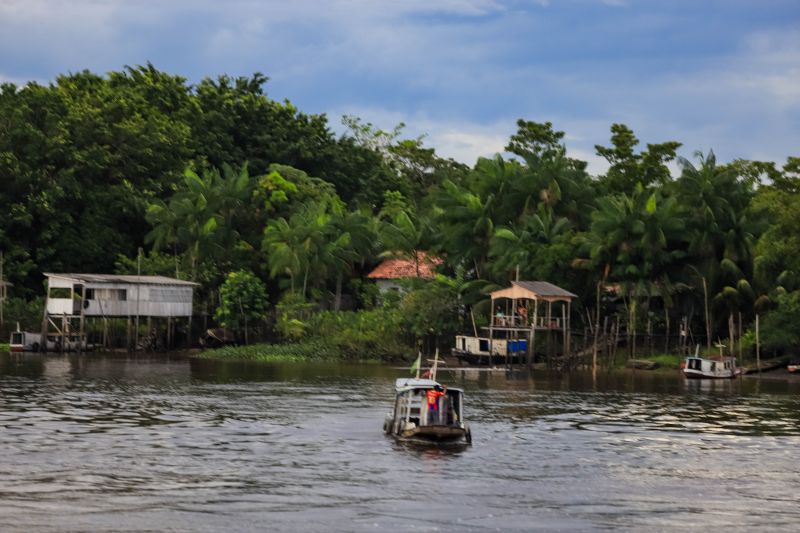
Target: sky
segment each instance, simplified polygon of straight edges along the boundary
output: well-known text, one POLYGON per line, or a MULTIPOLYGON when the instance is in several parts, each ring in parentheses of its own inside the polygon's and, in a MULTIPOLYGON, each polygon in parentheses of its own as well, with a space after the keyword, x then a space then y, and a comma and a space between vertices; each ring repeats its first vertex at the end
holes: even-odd
POLYGON ((103 73, 150 62, 160 70, 186 77, 191 83, 217 75, 248 76, 260 71, 271 79, 264 88, 271 99, 289 100, 306 113, 326 113, 333 130, 342 134, 341 115, 355 115, 387 131, 403 121, 408 137, 426 134, 425 143, 442 155, 471 165, 479 158, 502 152, 519 118, 552 124, 564 133, 569 155, 589 162, 590 172, 599 173, 607 168, 593 146, 610 144, 610 125, 624 122, 645 145, 672 140, 684 143, 679 154, 692 160, 694 152, 713 150, 722 163, 738 158, 785 162, 788 156, 800 156, 800 0, 93 0, 0 0, 0 81, 23 85, 30 81, 49 84, 60 74, 85 70, 103 73))

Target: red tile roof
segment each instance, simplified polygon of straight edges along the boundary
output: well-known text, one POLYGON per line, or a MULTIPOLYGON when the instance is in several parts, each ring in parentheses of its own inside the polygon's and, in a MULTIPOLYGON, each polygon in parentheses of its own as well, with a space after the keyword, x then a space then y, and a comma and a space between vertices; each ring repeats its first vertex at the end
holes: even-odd
MULTIPOLYGON (((417 277, 417 268, 414 260, 407 258, 395 258, 385 260, 366 276, 371 279, 391 279, 412 278, 417 277)), ((419 277, 429 279, 435 277, 435 268, 442 263, 442 259, 428 254, 425 252, 420 251, 416 252, 419 264, 419 277)))

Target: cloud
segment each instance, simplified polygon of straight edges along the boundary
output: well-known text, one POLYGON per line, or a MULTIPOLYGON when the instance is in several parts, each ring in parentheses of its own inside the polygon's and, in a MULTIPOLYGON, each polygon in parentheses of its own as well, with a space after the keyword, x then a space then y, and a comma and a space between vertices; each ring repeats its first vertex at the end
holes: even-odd
POLYGON ((274 99, 289 98, 305 111, 337 115, 348 109, 365 110, 364 118, 389 128, 402 119, 419 133, 429 132, 428 142, 440 153, 472 164, 477 156, 490 156, 505 145, 517 118, 550 122, 567 133, 568 148, 598 170, 605 164, 594 153, 594 144, 608 144, 610 124, 620 121, 630 126, 644 143, 676 139, 685 143, 688 150, 715 148, 721 159, 737 157, 767 157, 780 160, 797 150, 792 141, 800 136, 800 35, 790 10, 766 18, 767 9, 732 0, 712 9, 686 0, 646 4, 613 0, 569 1, 549 0, 381 0, 296 0, 288 2, 193 0, 6 0, 0 4, 0 50, 15 50, 0 58, 0 71, 7 80, 49 80, 59 73, 87 68, 101 72, 152 61, 157 67, 197 81, 204 76, 247 75, 259 70, 272 78, 266 89, 274 99))

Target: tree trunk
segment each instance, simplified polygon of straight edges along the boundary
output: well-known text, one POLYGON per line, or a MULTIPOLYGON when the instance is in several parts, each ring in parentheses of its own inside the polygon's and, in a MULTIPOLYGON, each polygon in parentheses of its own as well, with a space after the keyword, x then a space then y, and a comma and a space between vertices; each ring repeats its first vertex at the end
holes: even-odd
POLYGON ((336 286, 336 290, 334 304, 334 310, 339 312, 341 305, 342 283, 342 275, 340 272, 337 276, 336 286))
POLYGON ((594 331, 594 339, 592 355, 592 367, 593 373, 596 372, 597 359, 598 349, 599 327, 600 321, 600 297, 601 283, 603 283, 598 281, 596 291, 596 315, 594 331))
POLYGON ((711 328, 709 307, 708 296, 708 292, 707 283, 705 277, 702 277, 703 286, 704 294, 705 318, 706 326, 707 348, 708 353, 712 352, 711 351, 711 328))

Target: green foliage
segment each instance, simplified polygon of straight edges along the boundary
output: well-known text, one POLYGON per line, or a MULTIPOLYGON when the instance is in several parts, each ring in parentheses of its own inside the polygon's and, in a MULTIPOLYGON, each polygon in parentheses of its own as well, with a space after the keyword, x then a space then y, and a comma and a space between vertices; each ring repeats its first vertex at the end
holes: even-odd
POLYGON ((395 308, 384 307, 376 309, 353 312, 324 312, 315 314, 310 323, 310 331, 313 337, 332 345, 343 358, 352 359, 378 359, 389 360, 396 359, 412 351, 408 344, 402 343, 406 336, 401 323, 401 312, 395 308))
POLYGON ((595 146, 597 153, 608 161, 610 168, 601 181, 608 193, 621 193, 629 191, 638 185, 646 187, 654 186, 662 186, 670 182, 670 174, 666 164, 676 157, 676 152, 682 143, 673 141, 657 144, 648 144, 647 149, 637 154, 633 151, 639 142, 632 130, 623 124, 612 124, 611 129, 611 137, 612 147, 595 146))
POLYGON ((459 306, 459 296, 457 287, 440 278, 423 284, 405 294, 399 308, 402 318, 402 325, 404 329, 418 339, 429 337, 451 336, 459 332, 462 326, 460 319, 459 306))
POLYGON ((3 307, 5 326, 8 331, 15 330, 18 322, 22 331, 32 331, 37 332, 41 330, 43 312, 44 308, 44 298, 42 297, 28 301, 24 299, 16 297, 10 297, 3 302, 4 308, 3 307))
POLYGON ((300 362, 312 360, 332 360, 341 359, 341 355, 332 344, 328 343, 321 339, 314 339, 308 341, 279 344, 256 344, 244 346, 230 346, 204 352, 198 356, 205 358, 226 359, 241 359, 265 362, 300 362))
POLYGON ((760 334, 763 352, 787 353, 796 354, 800 349, 800 330, 797 326, 800 322, 800 290, 777 295, 777 307, 766 315, 762 321, 760 334))
MULTIPOLYGON (((334 137, 324 115, 304 114, 288 101, 276 102, 265 94, 266 76, 206 78, 194 86, 149 64, 100 75, 85 71, 60 76, 48 86, 0 84, 0 248, 4 256, 4 275, 21 301, 42 293, 41 272, 137 272, 137 250, 149 243, 151 250, 141 261, 141 273, 174 276, 201 282, 197 300, 208 309, 227 273, 243 270, 268 280, 273 302, 291 292, 277 316, 277 331, 287 339, 311 336, 310 309, 342 307, 349 290, 376 313, 382 313, 374 286, 362 280, 379 258, 397 254, 414 259, 421 249, 443 257, 451 286, 412 287, 402 302, 383 299, 408 311, 401 325, 409 335, 449 335, 458 325, 443 318, 469 309, 485 315, 486 293, 516 277, 549 280, 582 296, 575 310, 593 308, 598 281, 613 283, 632 320, 637 306, 647 306, 673 320, 690 315, 696 332, 705 301, 702 285, 708 286, 712 337, 724 334, 728 315, 741 313, 745 323, 773 308, 773 339, 792 333, 788 322, 777 321, 792 306, 778 296, 800 289, 800 239, 796 214, 800 209, 800 157, 790 157, 782 167, 770 162, 737 160, 718 165, 713 152, 696 154, 694 163, 679 157, 680 176, 673 180, 668 167, 680 144, 673 141, 639 147, 639 139, 625 124, 612 124, 610 146, 595 147, 611 166, 603 176, 589 176, 586 163, 568 156, 563 133, 550 124, 521 119, 506 148, 514 157, 480 158, 471 168, 441 157, 420 138, 404 138, 404 124, 387 131, 353 117, 345 117, 346 135, 334 137)), ((349 355, 360 345, 384 354, 394 351, 351 333, 341 344, 349 355)), ((775 343, 790 350, 791 338, 775 343)), ((222 320, 236 318, 229 308, 222 320)))
POLYGON ((302 295, 292 291, 284 293, 276 307, 276 324, 275 328, 280 337, 286 340, 292 340, 296 341, 304 337, 309 329, 308 322, 314 310, 314 305, 306 301, 302 295))
POLYGON ((157 275, 182 279, 177 257, 161 253, 157 251, 151 250, 147 254, 143 254, 139 263, 138 256, 133 257, 129 257, 119 254, 115 263, 114 272, 118 274, 129 275, 136 275, 138 271, 142 275, 157 275))
POLYGON ((225 327, 240 330, 249 322, 251 323, 264 320, 267 312, 267 296, 265 287, 261 281, 250 272, 246 271, 230 272, 220 288, 220 304, 216 311, 215 318, 225 327))

